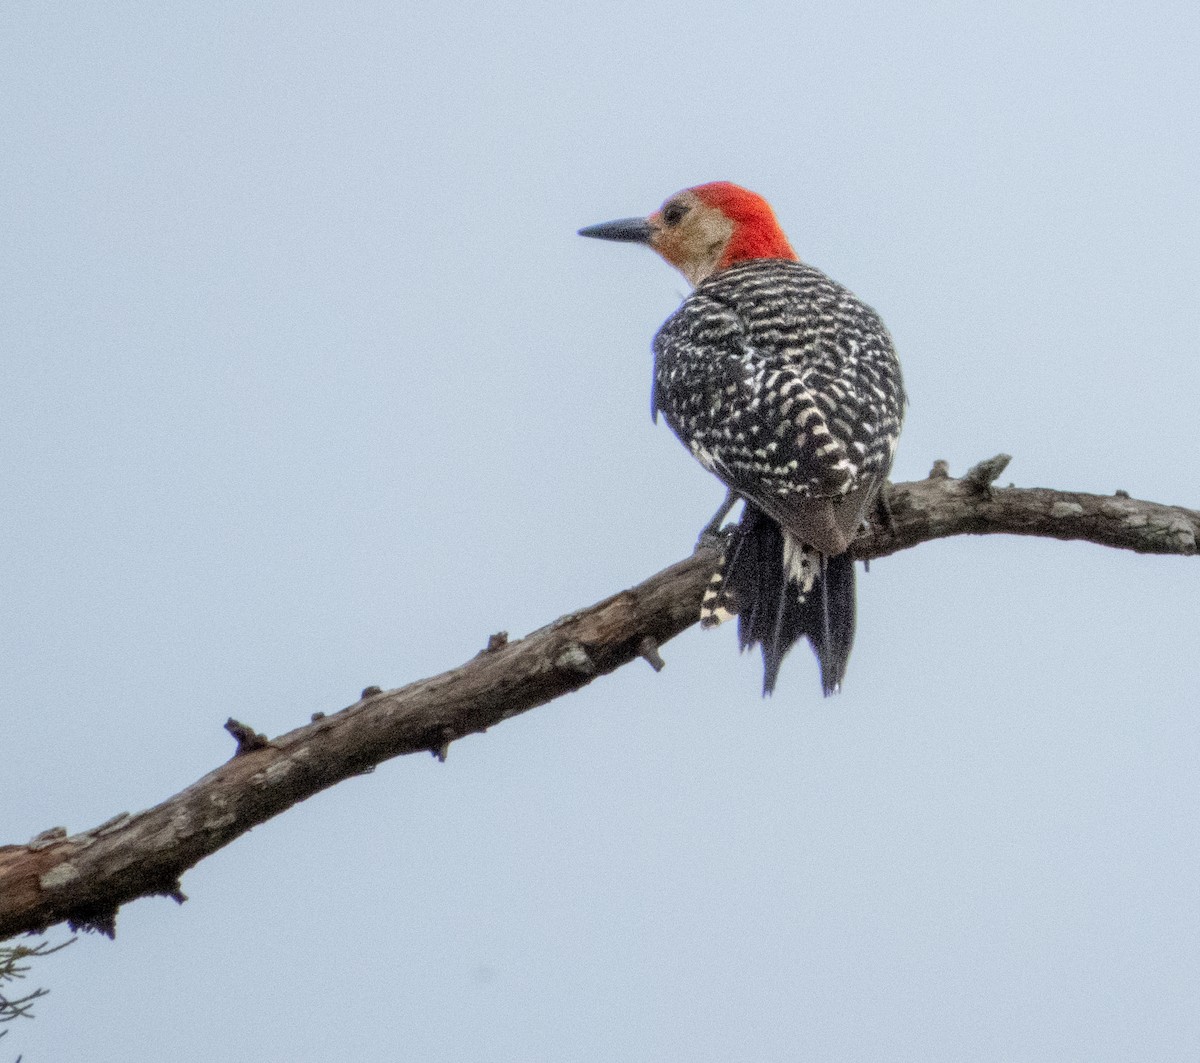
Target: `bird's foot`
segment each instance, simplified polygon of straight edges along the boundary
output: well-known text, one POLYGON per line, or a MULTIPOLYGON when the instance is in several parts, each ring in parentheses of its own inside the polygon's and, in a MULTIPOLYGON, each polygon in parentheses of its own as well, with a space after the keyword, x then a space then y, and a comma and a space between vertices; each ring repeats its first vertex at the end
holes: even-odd
POLYGON ((713 517, 703 528, 697 540, 696 551, 706 547, 717 548, 723 548, 724 543, 731 531, 732 527, 723 528, 722 523, 741 497, 733 491, 727 489, 726 498, 713 517))
POLYGON ((695 546, 695 553, 708 548, 722 553, 732 535, 736 525, 731 524, 724 527, 717 527, 707 526, 701 531, 695 546))
POLYGON ((894 534, 896 529, 893 512, 887 494, 889 485, 885 481, 876 497, 874 508, 873 519, 881 529, 889 534, 894 534))

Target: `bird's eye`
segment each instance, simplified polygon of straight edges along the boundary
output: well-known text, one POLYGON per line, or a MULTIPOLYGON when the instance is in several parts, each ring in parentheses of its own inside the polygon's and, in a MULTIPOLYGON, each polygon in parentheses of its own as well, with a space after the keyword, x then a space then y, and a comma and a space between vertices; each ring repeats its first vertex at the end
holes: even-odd
POLYGON ((663 208, 662 215, 664 223, 668 226, 674 226, 678 224, 687 212, 687 207, 680 203, 674 202, 667 205, 663 208))

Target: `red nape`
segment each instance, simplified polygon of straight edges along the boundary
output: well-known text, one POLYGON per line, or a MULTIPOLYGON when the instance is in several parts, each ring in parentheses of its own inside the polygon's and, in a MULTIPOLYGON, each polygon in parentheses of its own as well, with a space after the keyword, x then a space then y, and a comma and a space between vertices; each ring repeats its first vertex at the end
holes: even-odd
POLYGON ((771 206, 759 195, 729 182, 720 181, 694 187, 690 190, 706 205, 719 209, 734 223, 734 231, 717 267, 723 269, 738 261, 763 258, 796 260, 797 256, 779 226, 771 206))

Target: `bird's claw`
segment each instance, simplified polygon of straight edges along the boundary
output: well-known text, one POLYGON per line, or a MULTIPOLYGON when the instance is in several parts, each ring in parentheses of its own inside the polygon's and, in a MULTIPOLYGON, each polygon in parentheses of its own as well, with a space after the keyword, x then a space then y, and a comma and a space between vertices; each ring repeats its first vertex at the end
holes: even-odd
POLYGON ((707 525, 701 532, 696 543, 695 552, 707 549, 722 551, 737 525, 731 524, 716 529, 707 525))

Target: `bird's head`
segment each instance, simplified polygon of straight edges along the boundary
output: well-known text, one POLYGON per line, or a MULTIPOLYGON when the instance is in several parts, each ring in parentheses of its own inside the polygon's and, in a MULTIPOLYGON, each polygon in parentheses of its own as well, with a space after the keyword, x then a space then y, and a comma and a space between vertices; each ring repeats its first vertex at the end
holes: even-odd
POLYGON ((644 218, 628 218, 579 229, 579 235, 595 238, 647 244, 683 273, 694 286, 712 274, 737 262, 759 258, 795 260, 797 256, 780 228, 770 205, 759 195, 728 182, 714 182, 683 190, 667 199, 660 209, 644 218))

